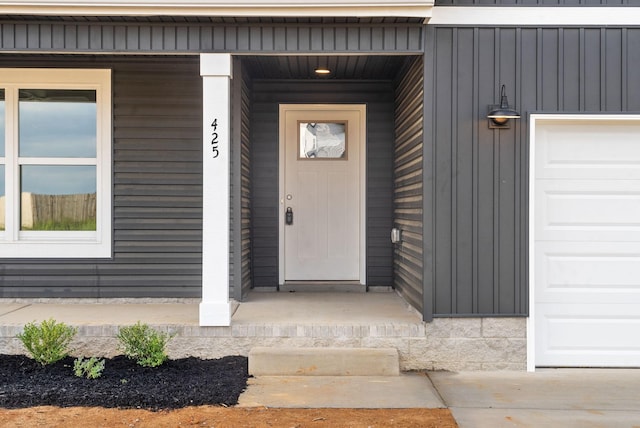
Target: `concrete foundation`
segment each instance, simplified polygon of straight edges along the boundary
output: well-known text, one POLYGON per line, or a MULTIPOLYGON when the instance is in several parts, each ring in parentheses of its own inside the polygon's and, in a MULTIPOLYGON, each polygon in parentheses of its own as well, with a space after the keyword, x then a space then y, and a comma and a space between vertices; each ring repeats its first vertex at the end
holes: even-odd
POLYGON ((73 343, 75 356, 113 356, 119 354, 116 337, 119 327, 139 321, 176 335, 167 345, 170 358, 193 356, 204 358, 216 358, 228 355, 248 355, 253 347, 286 348, 392 348, 398 351, 400 370, 526 370, 526 318, 436 318, 432 323, 424 323, 419 314, 394 293, 253 293, 247 301, 238 305, 229 327, 202 327, 198 325, 198 304, 194 302, 155 303, 151 301, 140 303, 135 301, 102 303, 62 302, 31 303, 27 301, 13 302, 0 302, 0 353, 21 354, 25 352, 16 336, 26 323, 52 318, 78 327, 78 334, 73 343))

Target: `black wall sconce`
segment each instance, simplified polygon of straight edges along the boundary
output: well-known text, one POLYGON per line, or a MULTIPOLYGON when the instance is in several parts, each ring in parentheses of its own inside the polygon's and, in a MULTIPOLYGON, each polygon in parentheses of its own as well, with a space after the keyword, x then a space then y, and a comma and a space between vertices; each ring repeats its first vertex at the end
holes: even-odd
POLYGON ((505 85, 502 85, 500 93, 500 105, 489 105, 488 108, 488 116, 487 114, 489 128, 494 129, 510 129, 509 119, 518 119, 521 117, 519 112, 509 107, 508 100, 506 94, 505 85))

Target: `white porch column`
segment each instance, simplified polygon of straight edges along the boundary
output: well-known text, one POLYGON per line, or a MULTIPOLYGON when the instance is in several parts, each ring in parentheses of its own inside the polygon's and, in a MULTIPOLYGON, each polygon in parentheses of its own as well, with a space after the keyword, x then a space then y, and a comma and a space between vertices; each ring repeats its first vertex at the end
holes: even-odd
POLYGON ((203 79, 203 226, 202 259, 202 299, 199 309, 199 325, 204 326, 229 326, 231 321, 231 310, 229 298, 229 245, 230 209, 229 203, 230 193, 230 80, 232 76, 232 59, 230 54, 200 54, 200 73, 203 79))

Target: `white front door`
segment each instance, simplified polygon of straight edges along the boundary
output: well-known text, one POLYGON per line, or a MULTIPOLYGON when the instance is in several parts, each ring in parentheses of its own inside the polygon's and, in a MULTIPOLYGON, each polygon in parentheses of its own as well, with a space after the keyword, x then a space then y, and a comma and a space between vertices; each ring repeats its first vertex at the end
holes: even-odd
POLYGON ((281 284, 285 281, 360 281, 363 261, 363 243, 362 216, 364 208, 362 185, 363 172, 365 109, 363 105, 282 105, 280 109, 281 177, 280 199, 281 239, 281 284))
POLYGON ((589 366, 593 367, 640 366, 640 121, 639 117, 586 116, 549 118, 532 116, 532 143, 533 199, 531 266, 535 346, 535 366, 589 366))

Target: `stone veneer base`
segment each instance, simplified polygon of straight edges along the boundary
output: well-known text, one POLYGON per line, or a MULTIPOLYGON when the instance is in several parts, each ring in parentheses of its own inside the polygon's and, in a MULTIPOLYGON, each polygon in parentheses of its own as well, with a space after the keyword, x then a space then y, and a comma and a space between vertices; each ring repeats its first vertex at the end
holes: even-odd
MULTIPOLYGON (((400 370, 447 370, 452 371, 475 370, 526 370, 526 318, 507 317, 503 318, 436 318, 430 323, 418 323, 355 325, 336 325, 238 324, 227 327, 205 327, 178 325, 151 325, 156 328, 176 334, 167 347, 171 359, 192 356, 203 358, 217 358, 228 355, 248 355, 252 347, 306 347, 395 348, 400 354, 400 370)), ((78 334, 73 343, 74 351, 72 355, 110 357, 117 354, 117 325, 78 325, 78 334)), ((24 350, 16 335, 22 331, 22 326, 4 325, 0 327, 0 353, 13 354, 23 354, 24 350)))

